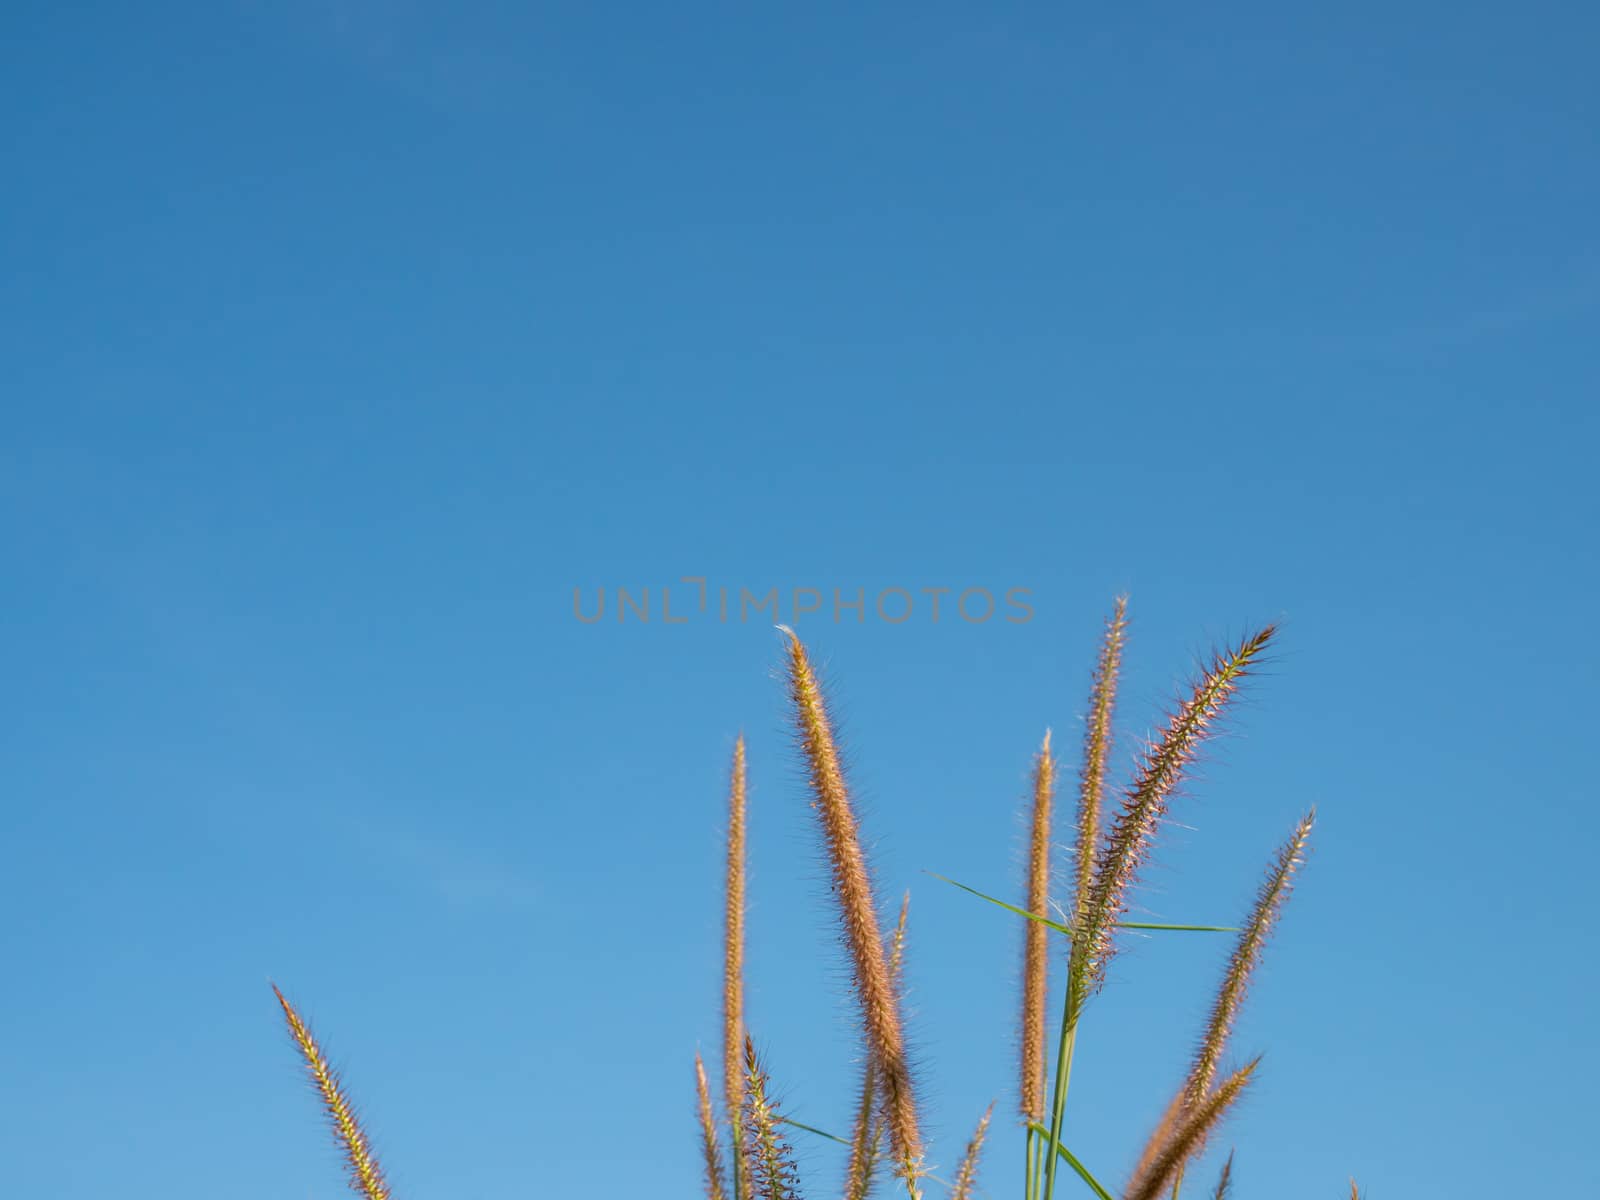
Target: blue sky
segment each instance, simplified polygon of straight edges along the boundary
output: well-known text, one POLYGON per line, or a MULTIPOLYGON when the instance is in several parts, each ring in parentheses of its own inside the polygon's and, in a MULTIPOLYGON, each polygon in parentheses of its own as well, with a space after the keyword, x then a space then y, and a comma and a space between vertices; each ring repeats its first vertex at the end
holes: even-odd
MULTIPOLYGON (((573 589, 732 589, 1028 589, 1029 622, 799 618, 841 706, 885 898, 913 891, 910 987, 935 1160, 947 1168, 988 1100, 999 1099, 987 1193, 1014 1194, 1015 922, 922 873, 1015 890, 1028 759, 1046 725, 1075 746, 1099 621, 1118 591, 1133 597, 1119 763, 1207 649, 1265 619, 1285 622, 1281 650, 1183 801, 1137 902, 1158 920, 1234 920, 1272 848, 1314 802, 1317 846, 1238 1032, 1238 1049, 1266 1054, 1258 1088, 1222 1141, 1238 1148, 1238 1196, 1336 1195, 1353 1172, 1380 1198, 1594 1192, 1593 811, 1595 323, 1600 311, 1594 14, 1575 4, 1099 9, 1051 5, 549 6, 283 2, 9 7, 0 59, 8 182, 0 191, 4 720, 0 722, 1 1192, 24 1198, 336 1197, 342 1185, 266 987, 280 981, 344 1065, 401 1198, 696 1193, 690 1057, 716 1048, 719 835, 727 754, 743 728, 752 769, 750 1021, 796 1118, 843 1128, 853 1074, 849 1010, 775 675, 780 647, 767 619, 579 623, 573 589)), ((1192 937, 1134 942, 1084 1024, 1067 1133, 1091 1166, 1119 1179, 1175 1082, 1225 946, 1192 937)), ((815 1197, 834 1193, 839 1157, 814 1139, 797 1146, 815 1197)))

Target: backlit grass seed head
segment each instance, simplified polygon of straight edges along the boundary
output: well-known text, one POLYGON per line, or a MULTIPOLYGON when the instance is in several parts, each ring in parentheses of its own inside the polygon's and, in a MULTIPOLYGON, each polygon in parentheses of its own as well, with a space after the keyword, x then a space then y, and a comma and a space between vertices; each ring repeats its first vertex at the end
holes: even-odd
POLYGON ((710 1092, 702 1058, 697 1052, 695 1060, 698 1110, 706 1178, 706 1193, 709 1200, 725 1200, 724 1175, 720 1142, 711 1102, 710 1092))
POLYGON ((1288 840, 1280 847, 1261 884, 1249 917, 1241 929, 1208 1019, 1185 1089, 1189 1104, 1197 1103, 1210 1089, 1250 981, 1272 929, 1291 890, 1295 873, 1303 860, 1315 818, 1314 808, 1300 821, 1288 840))
MULTIPOLYGON (((1024 922, 1024 944, 1019 1079, 1019 1108, 1024 1120, 1040 1121, 1043 1117, 1047 1067, 1045 1011, 1048 973, 1048 927, 1037 921, 1024 922)), ((1051 735, 1047 730, 1034 764, 1026 905, 1029 912, 1041 917, 1049 917, 1049 896, 1052 810, 1055 785, 1055 762, 1051 754, 1051 735)))
MULTIPOLYGON (((884 1111, 875 1063, 870 1048, 864 1056, 854 1124, 852 1129, 844 1195, 847 1200, 865 1200, 871 1190, 876 1169, 879 1164, 884 1136, 884 1111)), ((891 982, 899 996, 902 987, 901 972, 906 942, 910 895, 908 890, 903 897, 895 930, 891 939, 890 962, 891 982)))
POLYGON ((1232 1151, 1222 1166, 1212 1200, 1227 1200, 1232 1187, 1232 1171, 1234 1156, 1232 1151))
POLYGON ((796 1170, 792 1152, 780 1130, 782 1119, 769 1094, 769 1080, 757 1057, 753 1042, 747 1036, 744 1043, 744 1059, 746 1072, 743 1152, 754 1195, 762 1200, 799 1200, 796 1170))
MULTIPOLYGON (((743 978, 746 869, 746 750, 742 733, 735 743, 730 777, 725 890, 725 949, 723 1011, 725 1108, 735 1146, 740 1142, 745 1072, 741 1059, 744 1030, 743 1001, 744 985, 743 978)), ((749 1190, 741 1156, 735 1155, 734 1200, 746 1200, 749 1190)))
POLYGON ((1125 596, 1116 598, 1112 617, 1108 620, 1092 681, 1084 739, 1084 752, 1081 770, 1075 852, 1075 882, 1071 921, 1075 925, 1089 904, 1101 834, 1108 763, 1113 742, 1112 728, 1125 634, 1127 600, 1125 596))
POLYGON ((1162 1123, 1167 1127, 1159 1142, 1153 1137, 1154 1153, 1147 1153, 1125 1193, 1125 1200, 1155 1200, 1167 1192, 1175 1178, 1238 1099, 1252 1078, 1259 1058, 1230 1075, 1199 1104, 1180 1109, 1180 1120, 1162 1123))
POLYGON ((866 1038, 884 1096, 890 1142, 901 1173, 914 1193, 922 1152, 918 1115, 908 1063, 898 994, 879 922, 857 818, 848 792, 826 704, 804 647, 792 630, 780 626, 788 641, 788 682, 796 728, 821 829, 866 1038))
POLYGON ((1217 655, 1209 668, 1170 717, 1162 736, 1147 747, 1133 785, 1128 789, 1102 849, 1085 913, 1076 924, 1069 978, 1074 1019, 1087 995, 1103 980, 1105 968, 1114 950, 1112 934, 1128 907, 1128 893, 1149 850, 1160 821, 1177 786, 1200 745, 1265 650, 1276 629, 1269 625, 1226 653, 1217 655))
POLYGON ((275 983, 273 991, 282 1009, 290 1033, 317 1091, 348 1169, 350 1185, 353 1191, 369 1200, 389 1200, 390 1193, 382 1171, 339 1078, 306 1024, 275 983))
POLYGON ((950 1190, 950 1200, 971 1200, 975 1187, 978 1164, 993 1111, 992 1103, 981 1119, 966 1149, 950 1190))

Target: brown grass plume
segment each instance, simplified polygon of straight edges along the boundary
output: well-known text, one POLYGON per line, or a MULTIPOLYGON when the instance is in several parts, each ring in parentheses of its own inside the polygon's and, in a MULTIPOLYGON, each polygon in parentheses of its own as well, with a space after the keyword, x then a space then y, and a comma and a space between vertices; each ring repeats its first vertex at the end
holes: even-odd
POLYGON ((993 1111, 992 1103, 981 1119, 966 1149, 949 1192, 950 1200, 970 1200, 975 1186, 978 1164, 993 1111))
POLYGON ((1070 924, 1076 924, 1089 905, 1101 833, 1108 763, 1113 741, 1112 728, 1126 625, 1127 597, 1116 598, 1112 617, 1107 623, 1093 678, 1085 732, 1083 763, 1081 768, 1075 854, 1075 885, 1070 924))
POLYGON ((922 1146, 918 1115, 907 1058, 899 999, 890 969, 855 811, 847 788, 828 711, 819 684, 804 647, 792 630, 782 629, 788 639, 788 686, 816 812, 820 821, 867 1042, 883 1091, 890 1142, 902 1175, 914 1195, 921 1170, 922 1146))
POLYGON ((1101 851, 1087 905, 1076 921, 1068 986, 1071 990, 1071 1017, 1074 1022, 1084 1000, 1101 980, 1114 949, 1112 936, 1128 905, 1127 896, 1170 799, 1199 746, 1273 637, 1275 627, 1268 625, 1226 653, 1217 655, 1189 694, 1172 713, 1162 736, 1147 747, 1133 785, 1128 789, 1101 851))
POLYGON ((707 1077, 701 1056, 697 1052, 695 1060, 699 1122, 701 1129, 708 1200, 725 1200, 724 1173, 719 1135, 713 1112, 707 1077))
MULTIPOLYGON (((1047 1071, 1045 1010, 1048 974, 1049 928, 1038 921, 1025 921, 1019 1083, 1019 1108, 1024 1120, 1042 1121, 1047 1071)), ((1049 897, 1052 811, 1055 786, 1055 762, 1051 753, 1051 736, 1048 729, 1034 763, 1026 909, 1038 917, 1049 917, 1049 897)))
MULTIPOLYGON (((740 1057, 744 1038, 743 979, 746 866, 746 749, 742 733, 735 744, 730 775, 727 836, 724 983, 723 1003, 725 1104, 734 1145, 740 1145, 744 1096, 745 1070, 740 1057)), ((734 1154, 734 1200, 748 1200, 749 1184, 741 1155, 734 1154)))

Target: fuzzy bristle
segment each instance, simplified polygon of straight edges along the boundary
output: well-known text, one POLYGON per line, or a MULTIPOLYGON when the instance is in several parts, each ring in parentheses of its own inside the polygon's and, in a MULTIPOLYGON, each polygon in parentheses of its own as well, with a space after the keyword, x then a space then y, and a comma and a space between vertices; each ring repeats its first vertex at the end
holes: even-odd
POLYGON ((1113 742, 1113 721, 1126 628, 1127 597, 1116 598, 1112 617, 1108 620, 1093 678, 1084 738, 1084 756, 1081 770, 1075 852, 1075 883, 1071 923, 1076 924, 1088 907, 1093 886, 1103 818, 1107 768, 1113 742))
POLYGON ((1125 1200, 1157 1200, 1237 1100, 1250 1081, 1259 1060, 1255 1060, 1227 1077, 1198 1105, 1182 1108, 1177 1121, 1171 1121, 1172 1109, 1151 1143, 1147 1151, 1125 1193, 1125 1200))
POLYGON ((1232 1172, 1234 1156, 1231 1151, 1228 1157, 1222 1166, 1212 1200, 1227 1200, 1232 1186, 1232 1172))
MULTIPOLYGON (((1047 1069, 1045 1012, 1048 973, 1049 927, 1037 921, 1025 922, 1022 979, 1019 1084, 1019 1108, 1024 1120, 1042 1121, 1047 1069)), ((1026 904, 1029 912, 1043 918, 1049 917, 1049 896, 1052 810, 1055 787, 1055 762, 1051 753, 1051 736, 1048 729, 1034 763, 1026 904)))
POLYGON ((1249 917, 1241 929, 1210 1013, 1209 1020, 1185 1086, 1188 1104, 1195 1104, 1209 1091, 1226 1047, 1240 1006, 1271 931, 1292 888, 1294 876, 1302 861, 1315 819, 1314 808, 1297 825, 1290 837, 1280 848, 1259 889, 1249 917))
POLYGON ((719 1137, 713 1112, 707 1077, 701 1056, 697 1052, 695 1060, 698 1108, 708 1200, 725 1200, 724 1171, 719 1137))
POLYGON ((743 1154, 754 1195, 761 1200, 799 1200, 795 1163, 792 1152, 780 1130, 782 1119, 770 1095, 769 1080, 757 1057, 753 1042, 747 1035, 743 1046, 746 1076, 743 1154))
MULTIPOLYGON (((735 742, 729 788, 725 900, 725 947, 723 1007, 725 1105, 733 1144, 736 1148, 742 1141, 745 1072, 741 1060, 744 1031, 743 1000, 744 988, 743 973, 746 861, 746 749, 742 733, 735 742)), ((733 1200, 749 1200, 749 1182, 743 1167, 743 1156, 734 1154, 733 1200)))
POLYGON ((994 1108, 992 1102, 977 1126, 972 1138, 969 1142, 949 1192, 950 1200, 970 1200, 975 1187, 977 1168, 994 1108))
POLYGON ((1133 785, 1129 788, 1101 851, 1087 904, 1075 922, 1069 978, 1071 1021, 1075 1021, 1087 996, 1101 982, 1114 948, 1112 934, 1127 908, 1129 892, 1172 795, 1200 745, 1276 632, 1270 624, 1225 654, 1220 654, 1172 715, 1161 738, 1148 747, 1133 785))
POLYGON ((857 819, 846 784, 826 703, 804 647, 792 630, 782 628, 788 639, 788 679, 799 741, 807 767, 814 808, 819 817, 864 1030, 884 1097, 890 1141, 902 1177, 913 1197, 918 1194, 916 1182, 921 1173, 922 1147, 918 1114, 907 1057, 900 1006, 879 921, 857 819))
POLYGON ((349 1182, 353 1191, 369 1200, 389 1200, 390 1193, 381 1168, 337 1074, 306 1024, 275 983, 272 988, 282 1009, 291 1035, 316 1088, 349 1172, 349 1182))

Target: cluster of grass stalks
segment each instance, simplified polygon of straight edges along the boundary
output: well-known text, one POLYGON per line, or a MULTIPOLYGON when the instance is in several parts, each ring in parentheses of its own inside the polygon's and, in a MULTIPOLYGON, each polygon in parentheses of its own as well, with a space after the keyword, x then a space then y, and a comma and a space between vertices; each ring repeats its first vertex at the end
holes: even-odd
MULTIPOLYGON (((1091 683, 1072 832, 1071 869, 1057 899, 1052 897, 1053 825, 1058 768, 1048 731, 1034 760, 1026 876, 1020 906, 956 885, 1027 920, 1021 966, 1017 1125, 1024 1159, 1024 1200, 1056 1200, 1070 1189, 1106 1200, 1179 1200, 1188 1170, 1250 1087, 1259 1058, 1229 1070, 1223 1065, 1240 1005, 1307 850, 1315 813, 1307 812, 1272 857, 1246 918, 1238 928, 1129 922, 1130 898, 1168 810, 1197 754, 1274 641, 1270 624, 1215 655, 1138 754, 1131 776, 1114 801, 1109 776, 1118 683, 1126 633, 1126 603, 1119 598, 1106 626, 1091 683), (1080 1017, 1107 977, 1123 929, 1236 934, 1192 1059, 1121 1189, 1114 1193, 1066 1146, 1066 1114, 1080 1017), (1064 961, 1052 1059, 1047 1004, 1055 945, 1064 961)), ((792 630, 779 626, 785 636, 785 672, 795 734, 828 866, 839 932, 849 967, 863 1053, 852 1130, 842 1138, 800 1124, 782 1114, 744 1019, 746 756, 742 736, 734 748, 728 795, 720 1117, 704 1061, 694 1056, 699 1130, 707 1200, 800 1200, 801 1186, 789 1131, 830 1137, 849 1148, 842 1179, 826 1190, 849 1200, 865 1200, 888 1180, 915 1200, 937 1186, 955 1200, 973 1200, 995 1106, 986 1109, 950 1178, 929 1172, 918 1089, 908 1061, 901 978, 908 903, 892 926, 884 923, 824 694, 805 647, 792 630)), ((388 1185, 340 1082, 298 1012, 273 988, 345 1160, 351 1189, 368 1200, 390 1200, 388 1185)), ((1226 1200, 1234 1183, 1231 1153, 1206 1196, 1226 1200)))

